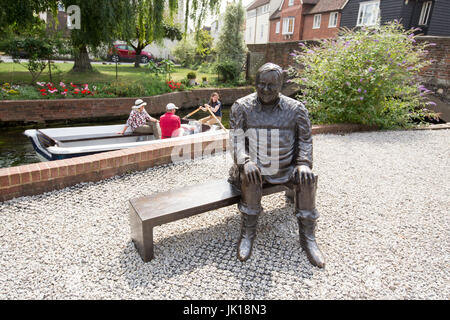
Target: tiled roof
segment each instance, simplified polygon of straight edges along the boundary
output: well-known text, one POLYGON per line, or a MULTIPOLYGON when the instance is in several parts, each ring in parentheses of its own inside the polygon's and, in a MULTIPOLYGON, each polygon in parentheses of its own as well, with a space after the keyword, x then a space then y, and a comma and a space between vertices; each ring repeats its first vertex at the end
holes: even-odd
MULTIPOLYGON (((307 14, 314 14, 324 12, 335 11, 343 9, 343 8, 348 1, 349 0, 319 0, 317 3, 307 14)), ((305 0, 302 2, 306 3, 305 0)))
POLYGON ((271 1, 269 0, 255 0, 247 9, 247 11, 249 11, 261 6, 269 3, 271 1))
POLYGON ((269 18, 269 20, 277 19, 281 17, 281 10, 277 9, 269 18))

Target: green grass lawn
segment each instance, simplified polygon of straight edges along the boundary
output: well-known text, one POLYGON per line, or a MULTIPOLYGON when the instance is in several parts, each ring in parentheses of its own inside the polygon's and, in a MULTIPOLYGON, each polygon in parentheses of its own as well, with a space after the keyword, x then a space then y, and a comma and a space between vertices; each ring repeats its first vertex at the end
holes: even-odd
MULTIPOLYGON (((116 67, 114 64, 108 65, 93 64, 94 72, 82 73, 75 73, 71 72, 73 65, 72 61, 65 63, 56 63, 56 70, 52 67, 53 82, 58 83, 61 81, 69 83, 71 82, 79 84, 84 83, 109 83, 116 80, 116 67)), ((13 63, 0 63, 0 84, 7 82, 13 84, 30 84, 31 80, 31 76, 27 69, 21 65, 13 63)), ((141 68, 135 68, 130 64, 126 65, 122 64, 118 66, 118 80, 122 82, 134 82, 139 81, 150 74, 146 66, 141 66, 141 68)), ((193 71, 185 68, 175 68, 175 72, 170 75, 172 80, 179 81, 185 78, 188 72, 193 71)), ((215 81, 218 75, 196 72, 197 76, 196 80, 200 83, 203 77, 207 77, 208 81, 215 81)), ((49 82, 49 71, 47 67, 37 81, 45 82, 49 82)))

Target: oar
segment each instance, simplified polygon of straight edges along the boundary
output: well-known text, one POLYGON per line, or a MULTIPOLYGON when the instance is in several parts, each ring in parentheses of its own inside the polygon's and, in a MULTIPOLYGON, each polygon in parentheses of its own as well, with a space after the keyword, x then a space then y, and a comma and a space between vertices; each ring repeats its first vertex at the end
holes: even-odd
POLYGON ((211 115, 222 128, 226 133, 227 131, 227 130, 223 125, 220 120, 216 117, 210 108, 207 108, 209 112, 211 115))
POLYGON ((198 108, 184 117, 182 118, 185 119, 191 116, 200 110, 201 110, 201 107, 198 107, 198 108))

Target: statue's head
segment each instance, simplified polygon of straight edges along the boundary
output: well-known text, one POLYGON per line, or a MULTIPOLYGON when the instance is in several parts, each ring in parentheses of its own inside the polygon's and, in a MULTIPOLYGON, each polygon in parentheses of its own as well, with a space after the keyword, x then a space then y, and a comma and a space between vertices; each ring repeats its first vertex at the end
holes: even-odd
POLYGON ((283 81, 283 72, 281 67, 275 64, 271 63, 266 63, 257 70, 256 77, 256 87, 257 95, 260 101, 264 104, 273 104, 278 100, 282 85, 283 81))

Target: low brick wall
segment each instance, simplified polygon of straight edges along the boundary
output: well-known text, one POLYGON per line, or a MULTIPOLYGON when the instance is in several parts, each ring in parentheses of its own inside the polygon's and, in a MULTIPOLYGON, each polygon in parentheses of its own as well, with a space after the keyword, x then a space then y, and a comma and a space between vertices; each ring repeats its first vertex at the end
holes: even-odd
MULTIPOLYGON (((34 195, 71 186, 83 182, 98 181, 128 172, 145 170, 152 167, 173 162, 172 153, 174 148, 182 149, 190 153, 184 159, 195 159, 210 151, 221 152, 228 150, 228 133, 221 131, 214 135, 200 136, 189 136, 181 138, 162 140, 158 143, 146 146, 109 152, 63 160, 51 161, 0 169, 0 201, 5 201, 16 197, 34 195)), ((336 124, 330 125, 313 126, 312 134, 327 133, 345 133, 359 131, 375 130, 377 128, 351 124, 336 124)))
POLYGON ((71 186, 83 182, 98 181, 128 172, 144 170, 151 167, 169 163, 172 163, 172 153, 175 147, 189 152, 184 159, 194 159, 202 156, 207 148, 215 147, 215 151, 224 152, 227 148, 228 134, 223 131, 213 135, 185 137, 181 139, 166 139, 151 145, 127 149, 62 160, 52 161, 0 169, 0 201, 4 201, 21 196, 34 195, 71 186))
MULTIPOLYGON (((0 126, 6 126, 10 124, 25 123, 42 123, 48 121, 68 120, 98 118, 108 118, 129 115, 132 106, 137 98, 118 98, 114 99, 108 98, 103 99, 91 98, 89 99, 69 99, 47 100, 4 100, 0 101, 0 126)), ((255 90, 251 87, 244 87, 242 88, 213 88, 197 89, 190 91, 175 92, 161 95, 141 98, 148 103, 146 110, 151 114, 161 114, 165 112, 165 106, 170 102, 174 103, 180 108, 185 108, 194 107, 209 101, 210 94, 217 91, 221 98, 222 103, 226 105, 234 103, 237 99, 249 94, 255 90)))

